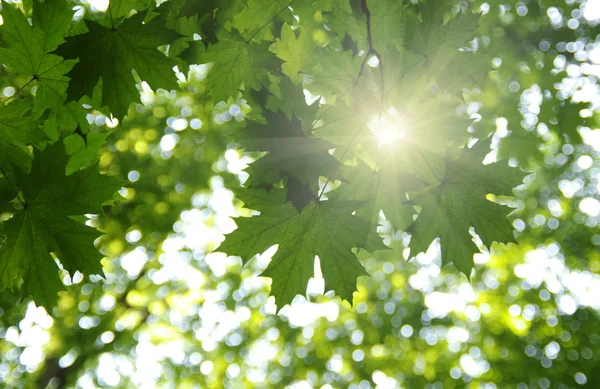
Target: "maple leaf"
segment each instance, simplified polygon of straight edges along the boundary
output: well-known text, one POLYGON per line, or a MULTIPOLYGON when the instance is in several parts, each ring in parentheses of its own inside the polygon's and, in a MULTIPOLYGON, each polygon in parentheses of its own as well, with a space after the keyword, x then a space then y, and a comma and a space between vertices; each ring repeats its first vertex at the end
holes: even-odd
POLYGON ((408 18, 405 31, 404 46, 424 59, 423 67, 428 75, 436 80, 440 86, 455 92, 454 88, 471 85, 488 70, 486 66, 480 66, 486 62, 488 58, 475 55, 470 51, 461 51, 474 36, 474 33, 478 26, 480 15, 473 13, 459 13, 444 24, 445 14, 449 7, 434 1, 428 1, 422 8, 422 23, 415 17, 408 18))
POLYGON ((271 45, 270 50, 285 62, 282 66, 282 70, 294 83, 299 84, 303 78, 302 72, 309 70, 314 60, 314 52, 316 45, 309 32, 305 30, 300 30, 297 38, 292 26, 284 24, 281 31, 281 38, 271 45))
MULTIPOLYGON (((301 183, 311 189, 315 196, 318 190, 318 180, 321 175, 334 178, 339 162, 327 151, 334 146, 328 142, 306 134, 302 131, 300 123, 297 119, 288 120, 284 114, 267 111, 263 114, 267 121, 266 125, 255 122, 249 122, 246 127, 240 130, 235 139, 242 146, 249 151, 269 152, 249 166, 250 176, 248 183, 249 187, 269 187, 280 182, 283 178, 294 177, 301 183)), ((301 209, 305 205, 301 203, 296 205, 301 209)))
MULTIPOLYGON (((58 111, 54 111, 53 113, 56 118, 57 123, 57 127, 62 128, 67 133, 71 133, 78 127, 82 132, 87 133, 89 126, 86 116, 89 112, 83 105, 83 101, 87 99, 85 97, 79 101, 72 101, 62 105, 58 111)), ((53 140, 57 140, 59 138, 54 136, 53 140)), ((60 132, 56 135, 60 136, 60 132)))
MULTIPOLYGON (((424 250, 435 237, 441 238, 444 261, 453 261, 466 273, 472 266, 471 226, 488 245, 493 240, 510 240, 512 235, 506 220, 507 209, 486 199, 487 194, 511 194, 507 187, 518 182, 498 164, 482 166, 484 142, 463 151, 459 159, 445 157, 447 149, 458 150, 470 137, 485 138, 491 129, 474 129, 466 116, 457 114, 457 105, 430 85, 433 80, 444 91, 458 92, 477 83, 487 70, 489 59, 470 47, 480 15, 459 11, 452 0, 423 0, 416 6, 401 1, 295 0, 172 0, 157 7, 153 0, 112 0, 106 13, 75 20, 71 4, 63 0, 32 1, 21 4, 4 4, 0 41, 0 61, 25 80, 34 96, 0 107, 0 195, 9 207, 23 205, 2 227, 8 237, 0 248, 0 287, 12 287, 22 282, 22 292, 50 304, 61 284, 52 254, 67 271, 100 272, 93 242, 98 232, 79 223, 83 213, 100 212, 100 205, 119 185, 85 167, 95 162, 108 134, 90 130, 86 117, 89 107, 108 107, 117 118, 125 116, 131 103, 140 100, 136 81, 145 80, 154 88, 177 88, 172 65, 185 72, 191 63, 213 63, 207 76, 199 85, 213 97, 208 110, 222 99, 232 104, 242 90, 253 111, 243 110, 249 125, 236 131, 232 140, 247 150, 264 154, 249 167, 250 177, 240 195, 247 207, 262 212, 258 217, 239 220, 241 226, 222 247, 249 256, 280 243, 278 254, 264 274, 273 277, 273 292, 281 303, 289 303, 296 293, 303 293, 317 254, 321 259, 327 288, 350 300, 358 278, 364 271, 352 253, 357 247, 378 248, 374 225, 381 210, 396 228, 412 231, 412 251, 424 250), (321 200, 318 183, 322 176, 342 183, 321 200), (368 67, 364 56, 376 53, 385 66, 368 67), (37 152, 31 169, 32 151, 45 146, 48 140, 62 143, 37 152), (320 102, 310 105, 304 103, 306 89, 320 102), (387 115, 393 119, 375 129, 372 124, 387 115), (382 141, 385 132, 391 131, 393 142, 382 141), (341 271, 339 263, 347 264, 348 273, 341 271)), ((560 124, 566 140, 580 143, 578 105, 555 111, 558 101, 545 99, 539 117, 541 123, 560 124)), ((538 141, 534 132, 507 138, 501 152, 510 147, 520 160, 527 160, 538 141)), ((493 113, 519 123, 521 115, 511 97, 515 117, 493 113)), ((541 78, 542 91, 552 90, 554 83, 541 78)))
POLYGON ((404 230, 412 224, 415 211, 413 204, 409 203, 407 193, 422 189, 426 184, 416 176, 399 172, 392 166, 382 166, 376 171, 360 160, 357 166, 343 166, 343 181, 340 187, 328 194, 328 198, 334 200, 359 201, 364 202, 364 206, 356 211, 356 215, 370 222, 373 227, 377 226, 379 218, 379 210, 383 211, 385 216, 396 229, 404 230))
POLYGON ((498 100, 498 108, 494 107, 488 107, 489 113, 485 111, 481 112, 483 117, 490 116, 490 122, 486 125, 482 123, 481 128, 477 127, 481 134, 474 134, 485 136, 490 132, 490 127, 494 130, 499 127, 499 122, 491 115, 496 115, 503 118, 506 122, 507 136, 500 139, 500 144, 498 150, 498 158, 502 159, 515 158, 519 166, 527 170, 539 164, 543 164, 544 155, 541 150, 540 135, 534 130, 528 130, 521 125, 523 118, 518 106, 512 104, 508 101, 511 97, 505 97, 498 100))
POLYGON ((16 165, 28 170, 31 163, 31 155, 26 146, 30 144, 37 144, 42 141, 46 140, 46 136, 38 127, 35 121, 31 119, 28 115, 31 108, 28 102, 23 100, 18 100, 6 105, 0 105, 0 166, 5 174, 12 175, 12 166, 16 165))
POLYGON ((159 15, 155 21, 163 21, 167 27, 180 33, 182 37, 170 43, 169 48, 169 56, 183 60, 178 63, 179 70, 185 73, 190 63, 195 63, 199 52, 207 48, 209 44, 214 44, 218 42, 217 33, 221 28, 217 24, 222 24, 231 19, 231 14, 244 5, 243 3, 230 0, 172 0, 161 4, 157 11, 159 15), (202 40, 196 40, 199 34, 202 40))
POLYGON ((259 44, 246 41, 239 33, 223 31, 218 35, 219 42, 201 50, 198 55, 197 62, 202 63, 214 63, 211 73, 211 77, 206 81, 211 96, 217 101, 226 100, 231 96, 237 96, 237 92, 243 85, 245 89, 253 89, 257 90, 268 81, 265 65, 271 60, 272 56, 268 51, 268 45, 263 43, 259 44))
POLYGON ((188 18, 193 16, 197 16, 200 19, 208 13, 221 12, 230 6, 232 0, 172 0, 163 4, 162 4, 158 11, 166 15, 166 20, 171 22, 181 17, 188 18))
POLYGON ((457 54, 459 49, 465 46, 469 40, 473 38, 474 32, 478 26, 479 14, 471 13, 459 13, 448 22, 444 23, 445 14, 448 8, 439 4, 434 1, 428 1, 422 8, 422 23, 416 18, 408 18, 409 22, 406 25, 404 46, 426 58, 430 61, 448 59, 457 54))
POLYGON ((557 128, 557 132, 561 134, 567 142, 574 143, 579 143, 583 140, 579 131, 580 127, 586 124, 587 119, 582 117, 580 113, 582 110, 590 108, 590 104, 586 102, 573 103, 573 101, 561 101, 556 98, 554 102, 545 100, 541 106, 541 110, 538 121, 552 124, 556 123, 557 128))
POLYGON ((234 17, 233 25, 248 42, 253 39, 260 40, 271 40, 273 35, 269 26, 277 17, 281 17, 291 24, 292 20, 292 14, 290 7, 296 0, 248 0, 244 9, 234 17))
POLYGON ((455 103, 437 98, 423 97, 407 97, 397 107, 390 107, 382 112, 378 107, 378 98, 365 96, 362 100, 354 99, 351 107, 341 102, 333 106, 324 106, 318 117, 317 125, 313 133, 316 137, 326 139, 338 146, 336 153, 346 158, 354 156, 355 150, 359 145, 376 158, 372 161, 380 164, 383 155, 389 160, 384 164, 391 165, 394 160, 397 172, 403 174, 417 174, 423 181, 435 182, 436 177, 432 172, 432 168, 439 173, 443 172, 443 155, 447 146, 462 146, 469 138, 468 128, 473 122, 468 117, 457 115, 455 103), (398 139, 387 146, 380 143, 381 131, 398 139), (391 128, 378 128, 385 127, 385 118, 390 122, 391 128))
POLYGON ((102 256, 92 244, 101 233, 69 217, 91 213, 102 213, 102 203, 110 199, 114 192, 122 185, 114 178, 98 174, 96 166, 78 171, 70 175, 65 175, 68 157, 61 143, 56 143, 45 150, 36 152, 30 173, 15 169, 16 186, 21 189, 21 194, 16 196, 23 207, 10 219, 3 223, 2 230, 7 237, 0 249, 0 289, 14 287, 19 279, 23 279, 21 293, 23 297, 32 296, 36 303, 49 307, 53 305, 62 286, 57 267, 50 253, 54 253, 64 268, 71 274, 78 270, 86 274, 99 274, 102 270, 100 262, 102 256))
POLYGON ((122 18, 128 17, 132 13, 132 9, 138 12, 144 11, 149 8, 156 5, 156 2, 153 0, 111 0, 109 4, 109 8, 107 11, 111 20, 115 21, 122 18))
MULTIPOLYGON (((342 154, 346 154, 353 155, 348 151, 353 151, 357 145, 368 145, 376 143, 375 136, 369 129, 367 124, 369 120, 378 110, 378 100, 365 91, 363 98, 359 100, 351 97, 349 105, 344 101, 339 101, 334 105, 323 105, 318 115, 312 132, 315 136, 329 141, 337 146, 342 154)), ((360 95, 363 90, 359 90, 355 95, 360 95)))
POLYGON ((294 1, 291 5, 294 15, 297 15, 302 23, 312 23, 317 20, 321 21, 321 17, 323 13, 328 13, 334 10, 342 10, 351 13, 352 11, 349 0, 304 0, 302 1, 294 1))
POLYGON ((445 174, 440 179, 439 184, 413 198, 411 203, 421 206, 422 210, 416 220, 407 231, 412 234, 410 245, 412 255, 426 251, 433 240, 439 236, 443 263, 453 262, 457 268, 468 276, 473 268, 473 254, 478 252, 477 246, 473 243, 469 231, 472 226, 485 245, 490 246, 493 241, 502 242, 514 242, 512 225, 507 218, 512 209, 490 201, 485 197, 489 194, 511 196, 513 188, 522 183, 525 174, 519 170, 498 162, 487 165, 481 164, 489 150, 490 140, 479 141, 470 149, 463 149, 457 159, 446 158, 445 174))
POLYGON ((284 113, 287 119, 291 121, 294 116, 302 122, 302 130, 306 133, 310 132, 319 109, 318 104, 314 103, 310 105, 307 104, 302 86, 295 85, 288 77, 282 77, 269 75, 269 93, 264 103, 264 107, 274 112, 280 112, 284 113))
POLYGON ((390 109, 382 116, 365 113, 361 103, 357 108, 350 109, 343 105, 324 115, 322 120, 325 124, 314 133, 318 136, 325 136, 342 145, 342 149, 349 149, 359 144, 363 147, 359 157, 368 163, 359 161, 358 166, 344 166, 342 185, 330 194, 329 198, 368 201, 356 214, 376 225, 378 222, 379 210, 383 210, 384 214, 394 227, 403 230, 413 222, 414 206, 407 201, 407 192, 413 192, 424 188, 428 184, 439 182, 438 175, 444 174, 444 160, 442 156, 449 145, 460 146, 469 138, 468 128, 473 121, 465 116, 457 116, 455 104, 437 99, 417 98, 412 101, 405 99, 400 109, 390 109), (378 139, 382 130, 395 140, 388 144, 379 144, 378 139), (374 127, 369 129, 368 122, 380 120, 382 128, 374 127), (373 169, 367 163, 378 168, 373 169), (390 127, 386 127, 386 119, 390 127))
POLYGON ((291 14, 289 10, 290 0, 251 0, 234 18, 235 30, 220 30, 217 35, 218 42, 205 47, 199 44, 193 45, 197 52, 196 61, 190 61, 201 63, 214 63, 210 77, 207 81, 211 96, 217 101, 224 100, 231 96, 236 97, 239 88, 258 90, 262 86, 267 84, 268 78, 267 69, 270 63, 274 64, 272 56, 268 51, 269 44, 261 41, 273 38, 269 26, 277 17, 287 14, 291 20, 291 14))
MULTIPOLYGON (((362 58, 353 55, 352 50, 339 51, 331 48, 324 48, 315 51, 314 65, 307 76, 304 79, 304 87, 308 90, 315 96, 322 96, 331 104, 341 101, 345 102, 350 105, 352 104, 351 97, 356 94, 350 93, 353 89, 362 63, 362 58), (336 71, 332 75, 332 68, 336 71)), ((360 100, 365 101, 371 94, 364 90, 361 92, 366 93, 360 100)))
POLYGON ((470 88, 478 85, 481 81, 491 69, 491 57, 482 53, 469 51, 459 51, 459 53, 451 57, 446 64, 437 71, 438 75, 436 81, 442 90, 450 91, 456 94, 462 93, 462 88, 470 88))
MULTIPOLYGON (((395 118, 399 124, 397 129, 400 138, 396 143, 392 143, 389 149, 382 148, 388 159, 387 165, 394 163, 400 173, 411 174, 415 175, 425 182, 433 183, 438 181, 438 175, 444 174, 445 165, 444 157, 447 147, 456 147, 463 146, 470 138, 469 128, 474 121, 465 115, 458 115, 456 111, 456 103, 452 100, 442 100, 438 98, 428 97, 405 102, 397 111, 395 118)), ((381 130, 376 128, 375 133, 381 130)))
POLYGON ((100 151, 106 142, 106 138, 112 133, 108 132, 100 132, 94 131, 87 134, 72 134, 66 137, 64 141, 67 154, 71 156, 70 157, 66 170, 67 175, 97 162, 100 156, 100 151))
POLYGON ((533 131, 528 131, 520 127, 519 127, 512 131, 507 137, 501 139, 498 151, 498 156, 501 158, 505 158, 514 157, 518 162, 519 166, 526 168, 542 163, 544 156, 540 149, 540 140, 538 134, 533 131))
MULTIPOLYGON (((377 50, 382 50, 389 45, 396 46, 398 41, 398 36, 402 36, 403 24, 402 10, 403 6, 402 2, 394 0, 380 0, 367 2, 370 15, 370 27, 372 43, 373 47, 377 50)), ((357 43, 359 47, 366 51, 369 49, 368 34, 364 12, 361 8, 360 13, 352 13, 351 9, 345 10, 342 8, 334 9, 332 13, 327 15, 328 19, 328 23, 334 31, 345 32, 357 43)))
POLYGON ((351 213, 360 206, 360 202, 335 201, 313 202, 300 213, 290 204, 285 202, 286 193, 284 189, 271 189, 270 193, 265 190, 242 189, 236 192, 236 196, 245 203, 245 207, 259 210, 261 215, 253 217, 236 219, 238 229, 228 235, 218 250, 228 254, 239 256, 246 262, 255 255, 263 252, 273 245, 278 243, 278 249, 271 262, 262 275, 272 278, 271 292, 280 307, 290 303, 295 296, 305 294, 308 281, 313 275, 315 255, 319 256, 322 271, 325 282, 325 290, 332 290, 343 299, 351 302, 353 293, 356 289, 356 281, 359 276, 368 275, 352 250, 357 247, 371 250, 384 249, 380 239, 374 240, 369 224, 351 213))
POLYGON ((64 0, 48 0, 43 2, 35 1, 33 6, 32 25, 29 24, 26 17, 19 9, 5 3, 2 12, 4 23, 0 31, 5 42, 9 45, 10 49, 0 48, 0 61, 14 68, 17 73, 27 75, 30 79, 28 84, 35 81, 37 86, 33 112, 36 117, 40 116, 48 107, 58 111, 62 105, 69 80, 65 75, 77 61, 64 59, 51 53, 63 42, 64 35, 70 27, 74 11, 68 7, 64 0))
POLYGON ((159 51, 158 46, 165 45, 181 36, 177 33, 166 28, 160 23, 143 23, 146 13, 139 13, 123 21, 118 27, 106 27, 94 21, 85 20, 85 25, 88 31, 84 34, 69 37, 55 52, 66 58, 78 58, 79 61, 68 74, 71 78, 67 92, 68 100, 77 100, 85 95, 91 96, 99 80, 102 79, 102 105, 107 106, 115 117, 120 118, 126 115, 130 102, 139 101, 139 93, 134 81, 133 70, 153 88, 173 89, 178 87, 173 68, 176 62, 159 51))

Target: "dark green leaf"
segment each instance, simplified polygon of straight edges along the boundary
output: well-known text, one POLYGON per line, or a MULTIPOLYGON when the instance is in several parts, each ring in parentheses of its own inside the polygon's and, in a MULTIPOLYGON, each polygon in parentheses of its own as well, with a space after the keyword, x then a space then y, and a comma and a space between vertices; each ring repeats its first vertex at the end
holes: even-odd
POLYGON ((100 263, 101 255, 94 246, 94 241, 101 233, 70 218, 72 216, 94 213, 102 213, 102 203, 111 199, 113 194, 122 185, 112 177, 99 175, 95 166, 65 176, 68 157, 61 144, 57 143, 36 154, 30 173, 16 170, 16 186, 20 188, 19 200, 23 208, 4 224, 2 229, 7 238, 0 248, 0 289, 16 286, 20 278, 24 280, 21 290, 23 297, 32 296, 37 303, 50 307, 55 303, 57 293, 62 287, 57 267, 50 253, 54 253, 62 265, 68 272, 73 273, 78 270, 86 274, 99 274, 102 270, 100 263))
POLYGON ((93 21, 86 21, 87 33, 66 38, 66 43, 58 48, 57 53, 66 58, 78 58, 79 62, 68 75, 72 78, 67 91, 69 100, 78 100, 85 95, 91 97, 98 82, 102 78, 102 106, 107 105, 114 117, 121 118, 126 115, 130 104, 139 100, 139 92, 135 85, 132 69, 136 72, 142 80, 148 82, 151 87, 171 89, 178 87, 173 69, 175 62, 159 51, 158 47, 178 38, 179 34, 157 23, 143 23, 146 14, 139 13, 126 20, 116 28, 107 28, 93 21))

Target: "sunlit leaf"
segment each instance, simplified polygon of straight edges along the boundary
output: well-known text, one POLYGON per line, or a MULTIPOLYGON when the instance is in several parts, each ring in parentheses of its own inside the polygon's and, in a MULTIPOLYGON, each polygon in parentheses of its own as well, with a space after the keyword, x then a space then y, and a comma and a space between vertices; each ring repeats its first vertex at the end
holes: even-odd
MULTIPOLYGON (((249 190, 238 193, 238 197, 247 203, 247 207, 258 208, 261 213, 258 217, 237 219, 238 229, 227 237, 226 241, 218 249, 231 255, 238 255, 246 261, 275 244, 280 246, 263 275, 273 279, 271 292, 280 307, 291 302, 296 295, 305 293, 308 280, 312 277, 315 255, 319 256, 324 277, 326 290, 333 290, 342 298, 351 302, 353 293, 356 289, 356 278, 367 274, 353 252, 352 248, 367 248, 370 232, 369 224, 352 214, 358 203, 333 201, 312 203, 300 213, 290 204, 283 203, 286 195, 284 190, 272 189, 269 195, 265 190, 249 190)), ((385 247, 373 243, 368 248, 381 248, 385 247)))
POLYGON ((473 266, 473 254, 478 251, 477 246, 473 243, 469 231, 472 226, 488 248, 494 242, 514 242, 512 226, 507 217, 511 209, 488 200, 486 196, 490 194, 511 196, 513 188, 521 183, 524 176, 518 169, 510 168, 502 161, 487 165, 482 164, 483 159, 489 151, 489 142, 481 141, 472 148, 464 150, 457 159, 447 160, 445 173, 436 186, 414 197, 412 203, 423 208, 415 222, 408 230, 412 235, 410 247, 414 255, 420 252, 425 252, 434 239, 439 237, 442 251, 442 260, 447 263, 451 262, 469 277, 473 266))

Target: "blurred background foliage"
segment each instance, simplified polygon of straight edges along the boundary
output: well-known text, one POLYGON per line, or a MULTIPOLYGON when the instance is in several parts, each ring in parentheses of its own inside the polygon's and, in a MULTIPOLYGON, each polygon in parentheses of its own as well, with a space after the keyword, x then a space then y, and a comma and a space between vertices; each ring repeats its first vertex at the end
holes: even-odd
MULTIPOLYGON (((89 131, 72 135, 67 143, 75 167, 99 160, 101 168, 129 182, 120 192, 124 199, 105 209, 108 215, 94 217, 91 222, 106 234, 97 242, 104 255, 105 278, 76 276, 63 279, 68 288, 51 314, 31 303, 16 305, 17 297, 6 291, 0 295, 0 386, 11 388, 323 388, 381 389, 390 388, 600 388, 600 276, 600 122, 600 40, 597 35, 600 22, 600 2, 596 0, 460 1, 456 6, 482 11, 479 37, 471 43, 492 56, 493 67, 483 87, 465 92, 463 110, 478 120, 473 129, 474 137, 494 131, 495 152, 532 172, 519 189, 513 223, 520 245, 496 245, 476 256, 476 271, 470 282, 451 267, 442 268, 437 245, 408 263, 404 246, 408 238, 384 225, 380 228, 392 250, 359 257, 373 278, 361 277, 353 307, 328 294, 322 296, 323 281, 317 272, 306 295, 277 313, 265 279, 256 277, 269 261, 269 251, 242 268, 241 259, 211 252, 235 225, 230 217, 237 208, 227 184, 244 178, 243 169, 252 159, 235 148, 227 134, 229 125, 253 113, 244 99, 213 104, 203 83, 208 67, 192 67, 182 80, 180 92, 153 91, 142 83, 139 87, 143 103, 131 108, 128 117, 120 124, 93 110, 88 115, 89 131)), ((2 94, 8 98, 22 86, 23 81, 1 68, 2 94)), ((80 2, 88 10, 94 3, 80 2)))

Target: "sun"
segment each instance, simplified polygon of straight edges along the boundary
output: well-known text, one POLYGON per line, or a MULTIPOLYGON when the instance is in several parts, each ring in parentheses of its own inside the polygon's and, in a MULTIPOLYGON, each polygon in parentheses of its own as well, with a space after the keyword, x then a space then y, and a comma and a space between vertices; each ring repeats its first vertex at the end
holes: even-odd
POLYGON ((398 110, 393 107, 391 107, 382 113, 372 116, 367 123, 368 128, 372 131, 375 136, 379 146, 380 147, 396 144, 406 137, 406 125, 398 110))

